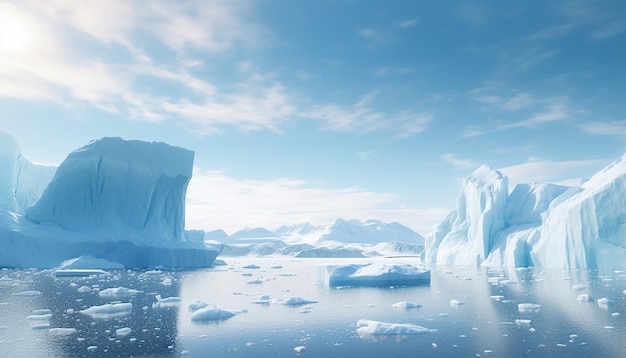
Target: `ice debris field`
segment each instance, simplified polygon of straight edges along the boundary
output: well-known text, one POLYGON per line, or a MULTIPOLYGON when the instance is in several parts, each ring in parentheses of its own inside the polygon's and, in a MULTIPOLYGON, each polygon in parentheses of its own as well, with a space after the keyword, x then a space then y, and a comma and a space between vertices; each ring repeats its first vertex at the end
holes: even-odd
POLYGON ((58 356, 81 356, 87 353, 127 355, 142 353, 201 357, 208 349, 223 354, 237 352, 244 356, 306 354, 315 355, 359 353, 364 356, 375 356, 391 349, 399 354, 424 350, 426 355, 487 354, 503 355, 513 348, 531 352, 534 356, 577 355, 595 352, 611 355, 623 349, 620 343, 626 328, 623 317, 626 306, 626 270, 616 270, 596 277, 594 272, 576 271, 570 276, 563 271, 481 269, 471 268, 432 271, 430 284, 407 286, 405 278, 395 281, 388 276, 389 271, 424 273, 408 259, 394 265, 381 258, 373 262, 338 260, 332 264, 310 259, 232 258, 224 266, 192 271, 144 270, 105 270, 87 275, 56 276, 53 270, 1 270, 0 278, 0 339, 9 354, 59 352, 58 356), (350 283, 346 277, 364 268, 370 269, 350 283), (31 338, 26 342, 10 339, 15 333, 31 338), (330 286, 333 277, 340 278, 342 286, 330 286), (261 284, 248 284, 250 278, 259 279, 261 284), (588 299, 580 301, 580 295, 588 295, 588 299), (387 286, 379 285, 383 276, 387 286))

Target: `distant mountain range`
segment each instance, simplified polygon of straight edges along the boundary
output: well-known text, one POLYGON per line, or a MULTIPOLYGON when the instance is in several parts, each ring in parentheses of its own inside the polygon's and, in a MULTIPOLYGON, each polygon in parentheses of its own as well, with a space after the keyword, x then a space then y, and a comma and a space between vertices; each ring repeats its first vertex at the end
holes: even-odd
POLYGON ((337 219, 333 224, 316 226, 309 223, 281 226, 271 231, 263 227, 251 228, 246 228, 229 235, 222 230, 206 232, 204 236, 206 242, 212 243, 218 247, 223 255, 228 256, 281 254, 299 257, 360 257, 404 254, 409 255, 419 255, 423 249, 425 238, 407 227, 396 222, 390 223, 384 223, 378 220, 368 220, 364 222, 354 219, 349 220, 337 219))

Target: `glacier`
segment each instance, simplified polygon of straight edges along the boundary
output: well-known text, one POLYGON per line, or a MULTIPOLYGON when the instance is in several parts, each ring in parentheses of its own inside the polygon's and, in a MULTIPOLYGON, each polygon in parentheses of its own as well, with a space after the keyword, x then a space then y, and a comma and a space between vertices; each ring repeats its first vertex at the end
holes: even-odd
POLYGON ((507 177, 500 172, 483 165, 465 178, 456 206, 432 231, 427 237, 422 257, 425 263, 432 265, 471 265, 525 267, 547 267, 571 269, 605 269, 626 267, 626 153, 621 158, 594 175, 578 187, 571 187, 548 183, 518 184, 509 194, 507 177))
POLYGON ((208 267, 219 252, 184 230, 185 198, 187 186, 191 177, 194 155, 192 151, 163 143, 126 140, 119 138, 103 138, 91 142, 69 154, 56 170, 54 175, 36 201, 21 214, 18 206, 5 206, 0 212, 0 266, 49 268, 58 266, 65 260, 87 255, 121 264, 127 267, 208 267))

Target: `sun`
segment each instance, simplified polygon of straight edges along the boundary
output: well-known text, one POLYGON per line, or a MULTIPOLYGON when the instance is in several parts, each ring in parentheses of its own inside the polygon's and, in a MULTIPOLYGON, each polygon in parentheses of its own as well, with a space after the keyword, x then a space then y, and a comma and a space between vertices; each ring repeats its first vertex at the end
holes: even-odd
POLYGON ((9 21, 0 25, 0 50, 11 52, 17 52, 25 50, 29 41, 29 32, 27 27, 24 23, 16 21, 9 21))

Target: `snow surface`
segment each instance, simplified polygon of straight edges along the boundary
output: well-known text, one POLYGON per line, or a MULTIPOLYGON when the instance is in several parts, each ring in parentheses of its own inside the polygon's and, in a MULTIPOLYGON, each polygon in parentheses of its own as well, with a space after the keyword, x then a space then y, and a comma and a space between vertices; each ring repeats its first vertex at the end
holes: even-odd
POLYGON ((378 263, 371 263, 367 264, 360 264, 338 265, 332 264, 319 266, 320 279, 323 284, 331 287, 346 286, 375 287, 406 286, 418 286, 430 284, 430 271, 415 265, 402 263, 398 264, 378 263))
POLYGON ((118 263, 126 267, 209 267, 219 252, 196 239, 186 240, 184 232, 184 208, 187 185, 191 175, 193 162, 193 151, 156 142, 127 141, 120 138, 101 138, 69 154, 35 204, 25 210, 25 216, 11 211, 0 210, 0 266, 49 268, 57 266, 65 260, 86 255, 118 263))
POLYGON ((479 265, 488 266, 578 268, 626 268, 626 153, 624 156, 593 176, 578 188, 546 183, 520 184, 508 195, 507 178, 498 171, 483 165, 466 178, 455 209, 433 229, 427 238, 423 258, 427 264, 448 265, 479 265))

